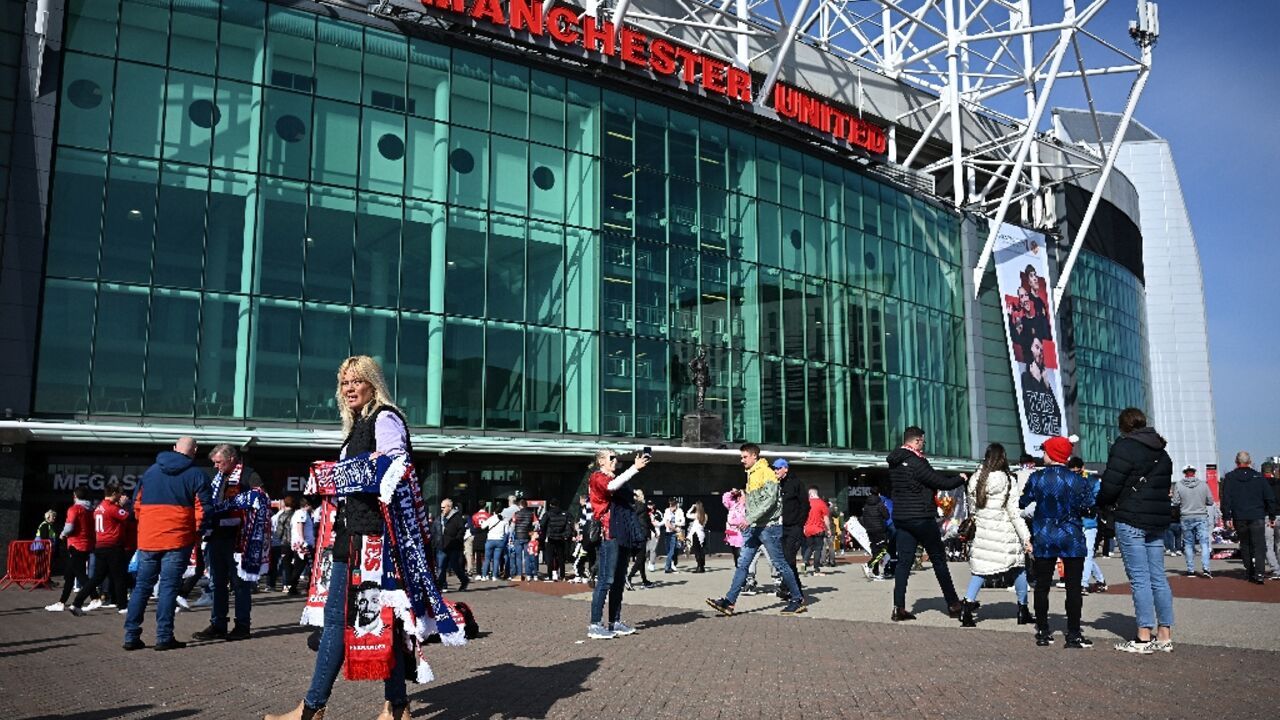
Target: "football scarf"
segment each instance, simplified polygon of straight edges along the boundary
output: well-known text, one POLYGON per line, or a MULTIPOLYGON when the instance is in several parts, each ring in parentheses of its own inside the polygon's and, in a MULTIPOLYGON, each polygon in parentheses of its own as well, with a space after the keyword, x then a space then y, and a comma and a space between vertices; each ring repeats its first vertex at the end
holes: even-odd
POLYGON ((389 678, 394 665, 395 640, 394 635, 395 620, 393 608, 383 602, 383 575, 388 559, 384 555, 384 550, 389 550, 381 536, 355 536, 350 539, 350 566, 344 627, 345 659, 344 676, 349 680, 376 680, 389 678))
MULTIPOLYGON (((228 499, 214 503, 207 509, 208 513, 221 513, 229 511, 237 513, 241 518, 234 557, 238 575, 242 581, 255 582, 269 570, 270 556, 270 541, 268 536, 270 524, 270 498, 259 486, 239 493, 228 499)), ((232 475, 233 484, 238 485, 239 465, 232 475)))
POLYGON ((334 541, 334 523, 337 511, 336 496, 333 480, 334 468, 338 464, 329 460, 312 463, 305 494, 322 498, 320 518, 316 531, 316 545, 314 551, 308 595, 300 624, 323 627, 323 611, 327 599, 332 563, 332 552, 334 541))

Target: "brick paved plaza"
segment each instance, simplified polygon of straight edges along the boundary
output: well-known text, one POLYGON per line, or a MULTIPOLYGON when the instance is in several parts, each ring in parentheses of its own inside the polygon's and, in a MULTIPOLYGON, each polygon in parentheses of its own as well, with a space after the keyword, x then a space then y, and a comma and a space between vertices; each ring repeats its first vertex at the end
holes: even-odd
MULTIPOLYGON (((624 618, 641 630, 634 636, 605 641, 585 640, 588 605, 579 585, 477 583, 459 597, 474 606, 484 636, 463 648, 430 647, 436 683, 410 689, 416 718, 748 718, 889 717, 1200 718, 1214 716, 1259 717, 1272 714, 1280 666, 1280 581, 1261 587, 1246 585, 1234 563, 1216 580, 1171 578, 1176 596, 1175 653, 1133 657, 1113 651, 1109 643, 1131 632, 1131 605, 1118 559, 1102 560, 1113 591, 1085 598, 1085 632, 1097 642, 1093 649, 1065 651, 1061 645, 1063 591, 1051 595, 1058 641, 1052 648, 1035 648, 1029 629, 1013 624, 1014 596, 1004 590, 984 590, 980 628, 967 630, 945 617, 932 573, 914 574, 908 600, 921 619, 908 625, 888 622, 892 583, 868 583, 856 565, 842 565, 835 574, 809 579, 811 612, 794 618, 777 615, 781 603, 768 596, 743 597, 733 618, 714 617, 701 600, 724 592, 730 579, 728 558, 712 558, 706 575, 656 573, 661 587, 628 594, 624 618)), ((302 602, 276 593, 255 595, 254 638, 246 642, 197 644, 171 653, 121 651, 121 615, 102 610, 83 618, 44 612, 54 592, 0 592, 0 718, 253 718, 292 707, 305 691, 314 657, 305 642, 309 630, 296 625, 302 602)), ((381 684, 338 682, 328 718, 374 718, 381 701, 381 684)), ((178 637, 186 640, 207 623, 205 612, 179 613, 178 637)), ((951 569, 959 587, 967 578, 967 565, 954 562, 951 569)), ((149 616, 143 634, 149 645, 154 641, 154 618, 149 616)), ((1170 558, 1170 570, 1181 568, 1181 558, 1170 558)))

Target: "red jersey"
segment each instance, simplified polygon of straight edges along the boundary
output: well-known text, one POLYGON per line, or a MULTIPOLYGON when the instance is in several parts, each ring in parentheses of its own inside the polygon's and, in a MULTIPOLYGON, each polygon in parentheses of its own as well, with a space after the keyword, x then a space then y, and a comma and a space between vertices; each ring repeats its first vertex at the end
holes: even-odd
POLYGON ((472 515, 472 528, 477 531, 482 530, 483 523, 489 518, 491 514, 482 509, 472 515))
POLYGON ((810 510, 804 528, 804 535, 811 537, 821 535, 825 533, 826 529, 826 522, 830 512, 826 502, 819 498, 809 498, 810 510))
POLYGON ((609 530, 609 509, 612 498, 613 492, 608 489, 608 485, 614 478, 601 471, 596 471, 591 474, 589 481, 589 499, 592 509, 592 518, 601 522, 603 539, 611 539, 611 534, 609 530))
POLYGON ((94 525, 96 533, 96 545, 100 549, 125 545, 130 513, 126 510, 108 499, 104 499, 94 511, 94 525))
POLYGON ((65 523, 72 526, 72 532, 66 539, 68 547, 84 552, 89 552, 94 549, 95 541, 95 534, 91 511, 79 502, 75 502, 68 510, 65 523))

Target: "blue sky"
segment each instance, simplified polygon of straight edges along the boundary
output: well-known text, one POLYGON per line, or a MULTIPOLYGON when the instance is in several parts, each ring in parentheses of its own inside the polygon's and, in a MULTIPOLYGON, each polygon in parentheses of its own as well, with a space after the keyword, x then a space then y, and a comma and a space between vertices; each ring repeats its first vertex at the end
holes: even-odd
MULTIPOLYGON (((1275 131, 1280 111, 1280 40, 1272 31, 1280 25, 1280 3, 1233 0, 1206 2, 1166 1, 1159 3, 1161 31, 1150 80, 1139 104, 1137 118, 1170 142, 1200 253, 1206 297, 1221 468, 1231 468, 1235 451, 1246 448, 1256 458, 1280 453, 1280 341, 1280 281, 1280 224, 1276 221, 1277 190, 1280 185, 1280 138, 1275 131)), ((1123 27, 1134 14, 1134 2, 1113 0, 1105 12, 1118 18, 1106 24, 1123 27)))

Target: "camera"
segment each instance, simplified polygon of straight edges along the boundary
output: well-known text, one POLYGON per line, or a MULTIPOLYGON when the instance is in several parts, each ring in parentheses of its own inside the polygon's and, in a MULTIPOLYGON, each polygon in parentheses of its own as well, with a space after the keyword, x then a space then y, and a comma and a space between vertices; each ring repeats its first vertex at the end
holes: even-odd
POLYGON ((641 456, 648 458, 652 456, 652 448, 649 446, 644 446, 641 452, 641 456))

